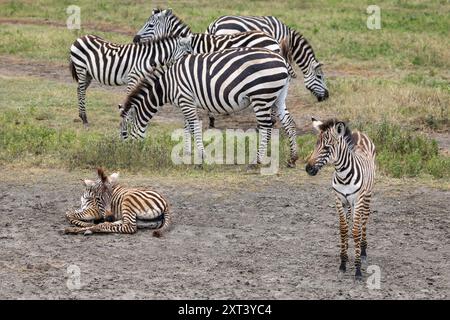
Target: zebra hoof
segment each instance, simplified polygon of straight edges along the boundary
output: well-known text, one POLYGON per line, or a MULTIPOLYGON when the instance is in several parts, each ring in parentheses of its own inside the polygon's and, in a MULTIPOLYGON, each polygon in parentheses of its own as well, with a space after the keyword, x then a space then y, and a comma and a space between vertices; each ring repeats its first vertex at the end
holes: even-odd
POLYGON ((343 273, 347 272, 346 271, 346 264, 345 263, 341 263, 340 268, 339 266, 339 271, 343 273))
POLYGON ((86 230, 83 235, 86 236, 91 235, 94 233, 90 230, 86 230))
POLYGON ((287 162, 287 167, 290 168, 295 168, 296 167, 296 163, 290 160, 290 161, 287 162))
POLYGON ((196 164, 195 166, 194 164, 194 169, 197 170, 203 170, 204 168, 203 169, 203 164, 196 164))
POLYGON ((361 256, 361 263, 363 264, 367 264, 367 256, 361 256))
POLYGON ((74 234, 78 233, 79 229, 78 227, 69 227, 65 229, 64 230, 64 234, 74 234))
POLYGON ((358 268, 356 270, 355 276, 355 280, 358 281, 362 281, 363 277, 362 276, 361 270, 362 269, 358 268))
POLYGON ((247 165, 246 171, 249 172, 255 171, 259 169, 259 164, 254 163, 250 163, 252 164, 247 165))

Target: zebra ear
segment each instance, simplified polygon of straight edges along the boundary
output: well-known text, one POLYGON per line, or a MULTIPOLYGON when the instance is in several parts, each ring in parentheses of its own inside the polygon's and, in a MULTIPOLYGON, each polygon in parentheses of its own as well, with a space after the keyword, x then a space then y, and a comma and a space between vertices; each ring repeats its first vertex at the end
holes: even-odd
POLYGON ((172 9, 170 8, 167 9, 163 11, 163 16, 168 16, 172 14, 172 9))
POLYGON ((112 174, 108 177, 109 182, 112 184, 116 184, 118 180, 119 174, 119 172, 116 172, 112 174))
POLYGON ((87 179, 83 180, 82 178, 83 183, 85 187, 91 187, 95 185, 95 181, 87 179))
POLYGON ((157 14, 161 12, 161 9, 157 8, 154 8, 152 11, 151 15, 153 15, 157 14))
POLYGON ((311 119, 312 123, 314 129, 319 132, 321 131, 320 127, 323 123, 319 120, 315 119, 317 118, 312 117, 311 119))
POLYGON ((344 135, 346 130, 346 126, 344 122, 338 122, 335 127, 336 129, 336 131, 339 136, 343 136, 344 135))

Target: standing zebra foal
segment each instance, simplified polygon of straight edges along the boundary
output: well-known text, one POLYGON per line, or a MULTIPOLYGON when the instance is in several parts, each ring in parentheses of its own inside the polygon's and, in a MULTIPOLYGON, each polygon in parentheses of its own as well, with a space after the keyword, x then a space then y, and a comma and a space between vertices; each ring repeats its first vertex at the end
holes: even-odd
MULTIPOLYGON (((74 216, 68 217, 69 221, 78 227, 66 228, 65 233, 83 233, 87 234, 96 233, 124 233, 131 234, 136 232, 138 228, 146 228, 155 229, 152 235, 159 237, 169 229, 171 221, 171 215, 168 202, 160 194, 155 191, 143 188, 130 188, 122 186, 117 183, 118 177, 118 173, 114 173, 107 177, 103 170, 99 168, 98 173, 99 178, 95 181, 91 180, 84 180, 85 187, 85 191, 82 198, 82 204, 89 204, 91 211, 97 211, 97 217, 103 218, 106 222, 95 225, 85 221, 90 220, 85 217, 74 216)), ((82 209, 86 206, 82 205, 82 209)))
POLYGON ((291 155, 288 165, 293 167, 298 157, 297 153, 296 130, 295 122, 287 109, 285 103, 290 78, 286 60, 278 54, 264 49, 245 48, 220 51, 206 54, 193 54, 183 57, 167 68, 161 68, 145 78, 127 98, 123 105, 121 113, 121 134, 124 139, 128 138, 129 133, 133 138, 144 138, 150 119, 165 104, 170 103, 181 109, 185 120, 185 137, 193 136, 200 155, 204 160, 205 151, 202 139, 201 127, 198 115, 198 109, 203 109, 214 114, 228 114, 252 107, 255 113, 261 138, 256 161, 259 165, 266 154, 267 145, 270 139, 273 124, 271 115, 273 105, 277 110, 279 118, 289 138, 291 155))
POLYGON ((79 38, 74 42, 70 49, 70 68, 72 76, 78 83, 77 94, 78 92, 79 115, 82 120, 84 125, 88 125, 87 117, 85 107, 85 101, 86 91, 93 79, 105 85, 112 86, 116 86, 127 85, 127 93, 129 93, 138 81, 142 78, 155 67, 175 61, 187 53, 190 49, 189 40, 175 37, 169 37, 162 39, 157 39, 137 44, 136 43, 123 45, 108 42, 94 35, 87 35, 79 38))
POLYGON ((348 220, 351 215, 353 219, 352 233, 355 245, 355 265, 356 271, 355 276, 359 281, 362 277, 361 268, 361 259, 367 259, 367 251, 366 227, 370 211, 370 203, 375 174, 375 146, 366 134, 356 131, 352 132, 346 124, 334 119, 323 122, 312 118, 313 127, 319 132, 319 136, 315 148, 306 165, 306 171, 312 176, 316 175, 321 168, 328 163, 333 164, 335 168, 332 184, 335 194, 336 209, 339 215, 341 244, 340 255, 341 261, 340 270, 345 272, 348 259, 348 220), (345 208, 348 210, 346 215, 345 208))

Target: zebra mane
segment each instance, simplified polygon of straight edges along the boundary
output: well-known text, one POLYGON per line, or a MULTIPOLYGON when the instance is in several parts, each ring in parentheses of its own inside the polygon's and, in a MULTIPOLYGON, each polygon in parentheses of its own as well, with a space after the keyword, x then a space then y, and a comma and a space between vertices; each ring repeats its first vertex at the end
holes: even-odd
MULTIPOLYGON (((187 23, 183 22, 185 21, 177 15, 172 11, 170 15, 173 17, 180 23, 187 27, 188 31, 188 33, 192 33, 192 31, 190 27, 187 23)), ((167 9, 163 9, 158 7, 155 9, 159 11, 156 13, 161 13, 163 11, 167 9)), ((181 36, 180 34, 179 36, 181 36)))
POLYGON ((299 32, 296 30, 289 27, 288 28, 291 33, 291 36, 290 43, 292 46, 292 41, 293 43, 296 37, 300 40, 303 40, 305 45, 308 47, 309 47, 315 61, 316 60, 317 62, 317 59, 314 51, 308 40, 299 32))
POLYGON ((160 36, 155 38, 144 40, 146 41, 139 42, 134 45, 149 46, 154 44, 158 44, 161 42, 165 40, 171 40, 179 38, 179 36, 171 35, 167 35, 169 36, 160 36))
POLYGON ((347 123, 343 121, 340 121, 334 118, 324 121, 318 128, 322 131, 326 131, 334 127, 337 123, 341 122, 345 125, 345 129, 344 138, 348 145, 351 149, 353 148, 355 144, 353 138, 352 132, 347 123))
POLYGON ((123 107, 121 113, 121 118, 127 115, 132 106, 132 100, 137 96, 142 93, 142 89, 153 85, 155 80, 159 77, 169 68, 165 65, 161 65, 154 68, 152 72, 147 73, 146 76, 139 81, 134 88, 128 95, 123 103, 123 107))
POLYGON ((147 78, 145 77, 138 82, 134 88, 127 96, 122 106, 121 117, 125 117, 128 113, 132 106, 132 100, 142 92, 142 89, 150 85, 152 85, 151 84, 147 78))

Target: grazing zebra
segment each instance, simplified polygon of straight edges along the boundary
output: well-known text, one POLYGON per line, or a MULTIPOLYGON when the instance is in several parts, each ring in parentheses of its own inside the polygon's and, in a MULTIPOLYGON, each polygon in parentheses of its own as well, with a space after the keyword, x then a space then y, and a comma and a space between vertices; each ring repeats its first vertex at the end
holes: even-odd
POLYGON ((149 41, 138 44, 137 43, 122 45, 108 42, 94 35, 86 35, 77 39, 70 48, 70 68, 73 78, 78 82, 78 91, 79 115, 82 120, 84 125, 88 124, 85 108, 85 99, 86 91, 93 78, 102 84, 110 86, 118 86, 128 84, 127 93, 129 93, 134 86, 144 74, 151 71, 153 67, 172 62, 187 53, 189 49, 189 42, 182 38, 171 37, 149 41))
POLYGON ((170 103, 181 109, 185 120, 185 135, 193 134, 200 155, 204 156, 204 150, 198 113, 199 108, 215 114, 227 114, 239 111, 250 106, 254 110, 262 138, 257 154, 257 163, 261 163, 261 157, 265 155, 267 144, 270 138, 272 126, 271 111, 273 104, 277 109, 279 118, 290 140, 291 157, 288 166, 294 166, 297 159, 296 128, 294 121, 286 107, 285 103, 289 82, 288 66, 286 60, 278 54, 264 49, 248 48, 238 48, 203 54, 193 54, 185 56, 169 67, 156 69, 153 74, 146 77, 127 98, 123 105, 122 113, 121 134, 124 139, 128 138, 129 126, 132 138, 144 138, 149 121, 163 104, 170 103), (127 124, 131 119, 131 125, 127 124))
MULTIPOLYGON (((174 15, 170 9, 164 10, 154 9, 151 16, 135 37, 133 41, 137 42, 170 35, 176 35, 191 38, 191 53, 197 54, 202 53, 208 53, 233 48, 247 47, 260 48, 264 48, 281 54, 281 43, 261 31, 255 30, 239 33, 224 35, 217 35, 197 33, 192 33, 189 27, 185 24, 178 17, 174 15)), ((286 54, 289 64, 288 66, 291 77, 296 78, 295 72, 290 64, 291 60, 290 54, 286 54)), ((215 119, 213 115, 209 113, 209 127, 214 128, 215 119)), ((275 122, 275 115, 274 113, 272 121, 275 122)))
POLYGON ((136 232, 138 228, 145 228, 158 229, 153 232, 154 236, 159 237, 170 227, 171 219, 171 215, 168 203, 158 192, 143 188, 130 188, 122 186, 117 183, 118 177, 118 173, 114 173, 107 178, 103 170, 99 168, 98 171, 99 178, 95 181, 91 180, 83 180, 86 188, 83 197, 85 201, 96 204, 101 217, 103 217, 106 222, 95 225, 89 225, 78 227, 72 227, 65 230, 66 233, 79 233, 84 232, 85 234, 96 233, 126 233, 131 234, 136 232))
MULTIPOLYGON (((324 76, 321 68, 322 64, 316 59, 313 49, 306 39, 299 33, 286 25, 276 18, 271 16, 259 17, 223 16, 211 24, 208 28, 206 32, 210 34, 219 35, 224 35, 257 30, 265 33, 280 43, 284 39, 288 39, 289 47, 292 58, 301 70, 304 76, 305 87, 314 94, 319 101, 326 100, 329 95, 324 76)), ((191 32, 190 28, 178 17, 169 9, 164 10, 158 9, 153 9, 152 14, 144 25, 136 35, 133 41, 140 41, 168 35, 188 36, 191 32)))
POLYGON ((315 148, 306 165, 306 171, 313 176, 327 163, 333 164, 335 168, 332 184, 335 194, 336 207, 339 215, 341 244, 340 254, 341 260, 340 270, 345 272, 348 259, 347 251, 348 247, 348 221, 351 214, 353 218, 352 232, 355 245, 355 262, 356 272, 355 276, 359 281, 362 277, 361 270, 361 259, 366 260, 367 252, 366 227, 370 211, 370 203, 375 173, 375 147, 371 140, 363 133, 356 131, 351 132, 349 128, 345 123, 333 119, 323 122, 312 118, 313 127, 319 132, 319 137, 315 148), (346 206, 348 211, 346 216, 344 210, 346 206))
POLYGON ((295 30, 289 27, 275 17, 271 16, 264 16, 260 17, 250 16, 223 16, 210 24, 207 30, 207 33, 219 35, 230 34, 255 30, 259 30, 264 32, 279 42, 284 39, 288 39, 289 46, 292 57, 304 75, 304 80, 306 88, 311 91, 316 98, 320 101, 326 100, 329 95, 327 87, 325 82, 325 78, 321 68, 322 64, 316 59, 313 49, 306 39, 299 33, 295 30))

